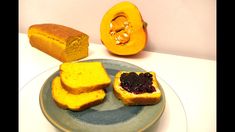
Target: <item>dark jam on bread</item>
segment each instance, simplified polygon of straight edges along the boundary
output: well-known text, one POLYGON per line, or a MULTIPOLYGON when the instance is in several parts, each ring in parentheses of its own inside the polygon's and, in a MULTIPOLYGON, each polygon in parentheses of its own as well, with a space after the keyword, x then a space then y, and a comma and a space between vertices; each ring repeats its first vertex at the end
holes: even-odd
POLYGON ((140 73, 139 75, 134 72, 129 72, 131 73, 125 73, 121 74, 120 80, 121 82, 120 86, 127 91, 133 93, 137 94, 146 93, 151 93, 155 91, 156 91, 154 87, 152 85, 152 74, 148 73, 149 72, 144 73, 140 73))

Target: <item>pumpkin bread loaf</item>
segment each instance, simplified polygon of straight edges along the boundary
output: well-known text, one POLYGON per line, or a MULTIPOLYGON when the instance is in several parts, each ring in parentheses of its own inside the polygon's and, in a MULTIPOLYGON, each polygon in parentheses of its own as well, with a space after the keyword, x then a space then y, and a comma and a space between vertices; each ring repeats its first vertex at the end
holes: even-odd
POLYGON ((62 25, 54 24, 36 24, 31 26, 30 26, 28 30, 28 35, 31 46, 36 48, 63 62, 73 61, 84 58, 88 56, 88 47, 89 43, 88 42, 89 36, 77 30, 62 25))
POLYGON ((157 81, 156 76, 154 72, 132 72, 133 76, 131 75, 128 77, 127 75, 131 72, 121 71, 115 75, 113 86, 114 95, 119 99, 126 105, 150 105, 155 104, 159 102, 161 97, 161 91, 159 90, 159 86, 157 81), (149 78, 153 78, 151 80, 147 79, 149 78), (126 75, 126 79, 125 77, 126 75))

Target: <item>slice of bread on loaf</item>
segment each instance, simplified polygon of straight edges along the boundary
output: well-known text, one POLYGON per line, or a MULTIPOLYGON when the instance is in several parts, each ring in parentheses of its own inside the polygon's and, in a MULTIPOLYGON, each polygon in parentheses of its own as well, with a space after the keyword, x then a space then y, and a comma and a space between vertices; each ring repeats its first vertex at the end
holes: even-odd
POLYGON ((58 106, 64 109, 69 109, 75 111, 80 111, 93 106, 101 103, 105 97, 105 93, 103 89, 93 91, 79 94, 74 94, 70 93, 62 87, 60 79, 60 77, 58 76, 54 78, 52 82, 52 96, 54 100, 58 106))
POLYGON ((60 75, 61 83, 64 88, 71 93, 76 94, 102 89, 108 86, 111 82, 111 80, 105 70, 101 62, 77 62, 71 63, 67 62, 60 65, 60 75))
MULTIPOLYGON (((113 87, 114 95, 124 103, 124 104, 129 105, 150 105, 158 103, 160 100, 161 95, 161 91, 159 90, 159 86, 157 81, 156 76, 154 72, 147 72, 151 74, 152 74, 152 86, 157 90, 151 93, 146 93, 148 92, 137 94, 130 92, 129 92, 122 88, 120 84, 121 84, 120 78, 123 73, 130 73, 126 71, 120 71, 115 75, 114 84, 113 82, 113 87)), ((134 72, 137 73, 139 75, 141 73, 146 73, 144 72, 134 72)))

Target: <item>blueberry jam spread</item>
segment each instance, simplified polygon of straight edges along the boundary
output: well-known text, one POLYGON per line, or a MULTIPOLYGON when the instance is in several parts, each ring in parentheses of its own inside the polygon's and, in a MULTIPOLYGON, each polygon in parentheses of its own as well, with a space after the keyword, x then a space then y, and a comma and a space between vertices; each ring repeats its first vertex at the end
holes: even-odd
POLYGON ((156 91, 154 87, 153 88, 152 83, 153 77, 152 79, 152 74, 151 74, 148 72, 144 73, 140 73, 139 75, 134 72, 129 72, 131 73, 125 73, 121 74, 120 80, 121 82, 120 86, 127 91, 135 94, 147 93, 151 93, 155 91, 156 91))

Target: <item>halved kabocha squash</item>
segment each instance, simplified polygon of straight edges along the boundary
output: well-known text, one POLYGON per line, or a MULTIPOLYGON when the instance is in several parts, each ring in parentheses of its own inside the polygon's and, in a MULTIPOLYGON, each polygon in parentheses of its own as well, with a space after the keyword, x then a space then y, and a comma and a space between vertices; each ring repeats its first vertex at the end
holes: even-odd
POLYGON ((144 49, 146 45, 147 39, 147 32, 146 28, 147 24, 143 21, 142 17, 137 7, 131 3, 129 2, 122 2, 115 5, 110 9, 109 9, 103 17, 100 27, 100 35, 102 43, 103 43, 110 52, 119 55, 133 55, 138 53, 144 49))

